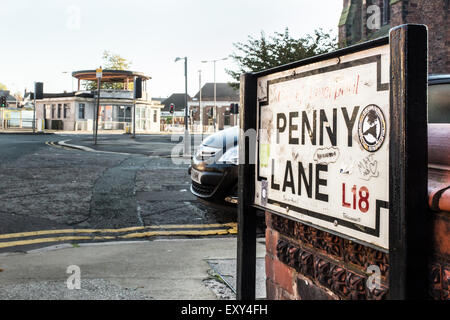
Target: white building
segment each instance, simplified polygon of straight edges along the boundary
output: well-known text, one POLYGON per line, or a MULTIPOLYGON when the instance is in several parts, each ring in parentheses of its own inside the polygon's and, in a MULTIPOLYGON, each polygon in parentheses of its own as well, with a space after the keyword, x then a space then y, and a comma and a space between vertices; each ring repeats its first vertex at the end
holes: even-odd
MULTIPOLYGON (((136 108, 136 132, 160 132, 160 112, 163 107, 158 101, 152 101, 147 91, 146 81, 150 78, 140 73, 130 71, 114 70, 103 70, 102 83, 123 83, 123 89, 102 89, 100 93, 99 130, 124 130, 127 125, 131 127, 134 101, 136 108), (133 101, 133 92, 130 85, 135 77, 139 77, 143 80, 142 91, 142 97, 133 101)), ((97 104, 97 90, 80 90, 81 80, 90 81, 95 81, 95 70, 73 72, 73 76, 78 79, 78 91, 69 93, 44 94, 44 99, 36 101, 36 118, 38 123, 37 128, 42 125, 42 129, 77 131, 92 131, 94 124, 94 111, 97 104)))

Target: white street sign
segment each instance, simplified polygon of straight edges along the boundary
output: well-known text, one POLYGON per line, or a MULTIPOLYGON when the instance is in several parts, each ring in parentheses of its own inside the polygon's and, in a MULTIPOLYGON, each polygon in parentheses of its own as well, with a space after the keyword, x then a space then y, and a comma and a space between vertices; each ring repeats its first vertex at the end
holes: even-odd
POLYGON ((103 70, 101 68, 97 68, 99 69, 96 69, 96 78, 102 78, 102 74, 103 70))
POLYGON ((389 248, 389 219, 388 215, 389 187, 389 66, 389 44, 370 49, 272 74, 258 78, 258 132, 259 136, 256 153, 256 188, 254 203, 259 207, 294 218, 321 229, 385 249, 389 248))

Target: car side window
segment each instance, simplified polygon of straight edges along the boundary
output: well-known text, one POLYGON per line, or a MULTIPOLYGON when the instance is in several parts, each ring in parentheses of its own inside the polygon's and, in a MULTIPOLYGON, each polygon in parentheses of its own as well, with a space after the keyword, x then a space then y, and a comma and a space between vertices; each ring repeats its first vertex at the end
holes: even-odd
POLYGON ((428 89, 428 123, 450 123, 450 84, 437 84, 435 85, 430 85, 428 89))

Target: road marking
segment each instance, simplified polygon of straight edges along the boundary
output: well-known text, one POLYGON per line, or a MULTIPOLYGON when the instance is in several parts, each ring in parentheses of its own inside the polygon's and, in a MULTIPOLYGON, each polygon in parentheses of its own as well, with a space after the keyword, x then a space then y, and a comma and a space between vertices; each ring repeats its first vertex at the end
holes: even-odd
POLYGON ((58 148, 66 150, 73 150, 73 148, 69 148, 61 146, 52 141, 48 141, 44 143, 47 145, 55 148, 58 148))
POLYGON ((217 235, 236 234, 235 229, 219 229, 215 230, 190 230, 168 231, 164 231, 160 232, 158 231, 154 231, 138 233, 133 233, 118 237, 124 239, 137 238, 157 236, 181 235, 195 235, 199 236, 212 235, 217 235))
POLYGON ((116 229, 73 229, 51 230, 34 231, 30 232, 25 232, 6 234, 0 234, 0 239, 5 239, 36 236, 56 234, 79 233, 119 233, 123 232, 143 230, 150 229, 199 229, 216 228, 227 227, 233 229, 237 227, 237 223, 228 223, 226 224, 196 224, 174 225, 162 225, 142 227, 131 227, 116 229))
POLYGON ((15 238, 28 237, 44 235, 58 234, 77 233, 98 233, 102 232, 107 233, 133 231, 141 229, 145 227, 130 227, 132 228, 114 229, 74 229, 52 230, 46 230, 40 231, 26 232, 6 234, 0 234, 0 239, 6 239, 15 238))
POLYGON ((138 238, 142 238, 158 236, 169 236, 174 235, 195 236, 218 235, 236 234, 235 229, 219 229, 215 230, 190 230, 168 231, 160 231, 137 233, 128 234, 123 236, 92 236, 94 237, 86 236, 70 236, 62 237, 42 238, 26 240, 22 240, 6 242, 0 242, 0 248, 3 248, 36 244, 52 242, 77 241, 84 240, 91 240, 95 241, 108 240, 129 239, 138 238))
POLYGON ((102 237, 74 236, 66 236, 68 237, 63 237, 43 238, 27 240, 23 240, 7 242, 0 242, 0 248, 3 248, 17 246, 22 246, 26 245, 43 243, 54 242, 70 241, 79 240, 110 240, 116 238, 114 237, 102 237))
POLYGON ((29 239, 25 240, 21 239, 12 241, 0 242, 0 248, 4 248, 11 247, 53 242, 76 241, 90 240, 95 241, 114 240, 140 238, 160 236, 197 236, 220 235, 232 235, 237 234, 237 223, 228 223, 226 224, 183 225, 166 225, 142 227, 133 227, 117 229, 74 229, 52 230, 6 234, 0 235, 0 239, 22 238, 35 236, 56 234, 73 233, 110 233, 133 232, 128 234, 117 236, 113 235, 109 236, 102 235, 80 236, 66 236, 43 238, 29 239), (132 231, 147 230, 149 229, 155 231, 134 232, 132 231), (172 230, 174 229, 183 229, 181 230, 172 230))

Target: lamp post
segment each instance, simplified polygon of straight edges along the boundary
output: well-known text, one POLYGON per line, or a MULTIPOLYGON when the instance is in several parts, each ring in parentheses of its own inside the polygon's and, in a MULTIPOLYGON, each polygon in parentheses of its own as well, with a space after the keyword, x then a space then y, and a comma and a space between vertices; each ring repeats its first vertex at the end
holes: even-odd
POLYGON ((199 104, 200 122, 200 130, 202 139, 203 141, 203 112, 201 104, 202 104, 202 93, 201 76, 201 70, 199 70, 199 104))
POLYGON ((186 156, 190 156, 190 140, 188 122, 188 112, 189 112, 188 107, 188 103, 187 76, 187 57, 182 58, 178 57, 175 60, 175 62, 185 59, 185 125, 184 142, 184 146, 183 155, 186 156))
POLYGON ((214 70, 214 99, 213 116, 213 120, 214 132, 218 131, 217 130, 217 119, 216 92, 216 62, 219 61, 227 60, 229 58, 227 57, 224 58, 212 60, 206 60, 201 62, 204 63, 213 62, 214 70))

